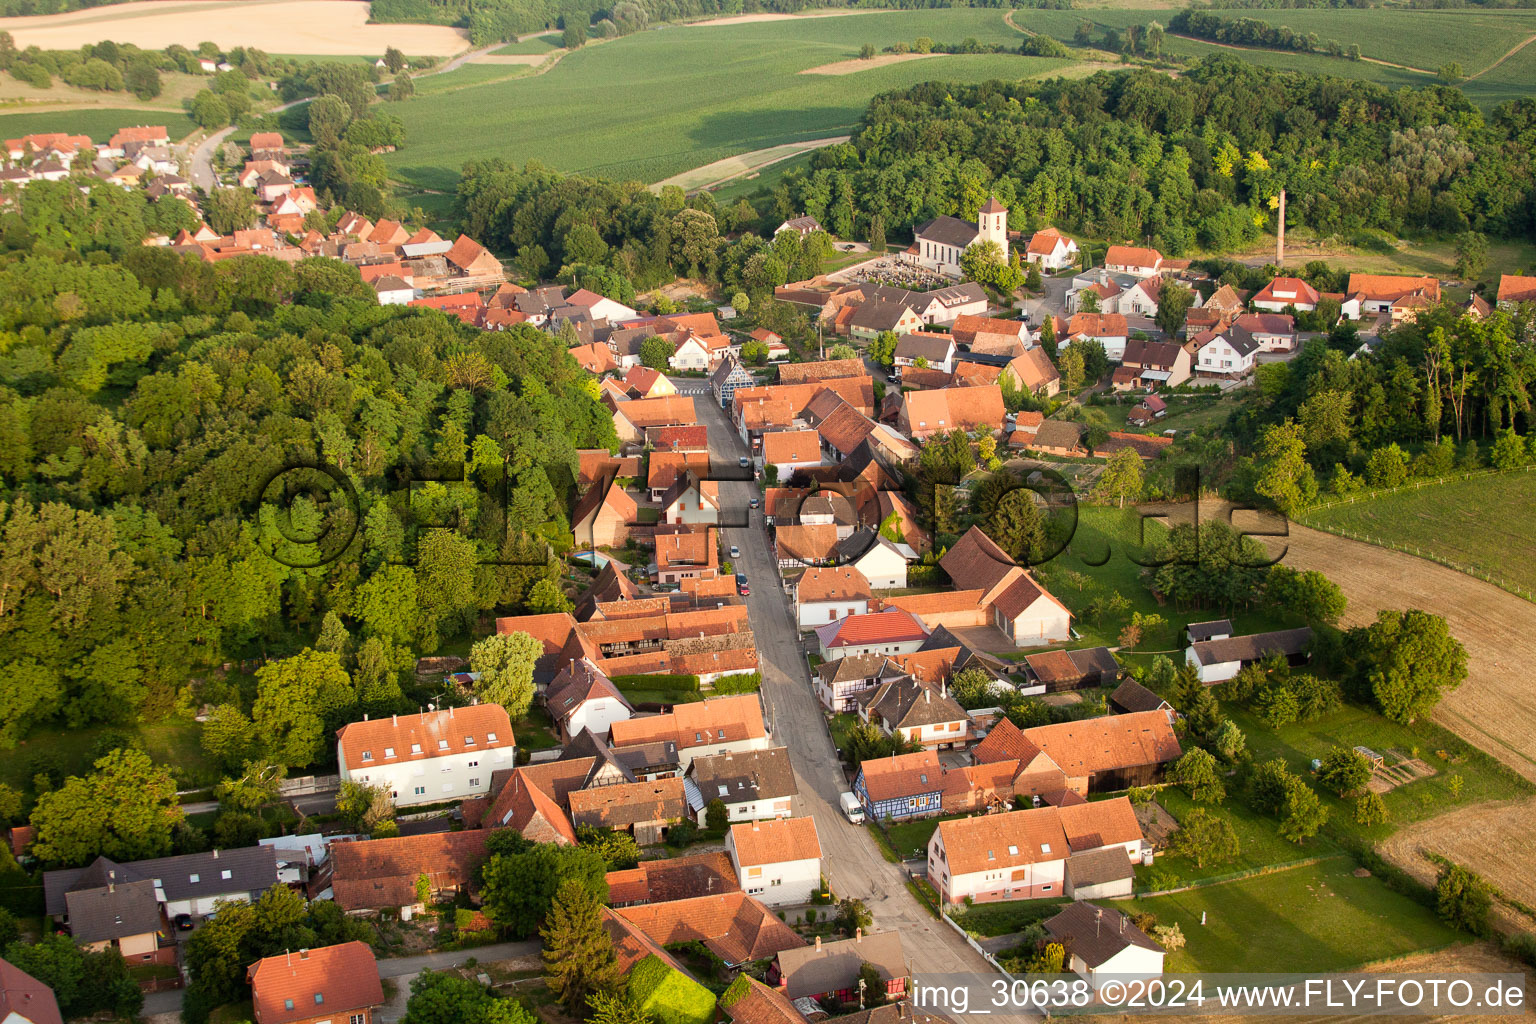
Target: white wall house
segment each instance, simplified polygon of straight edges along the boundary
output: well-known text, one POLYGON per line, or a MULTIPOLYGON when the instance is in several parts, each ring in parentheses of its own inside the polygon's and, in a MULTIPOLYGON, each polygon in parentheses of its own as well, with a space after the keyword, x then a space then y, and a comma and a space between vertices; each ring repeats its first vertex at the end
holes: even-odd
POLYGON ((1210 374, 1242 374, 1252 370, 1258 346, 1246 332, 1230 329, 1224 333, 1208 332, 1204 335, 1197 336, 1196 368, 1198 372, 1210 374))
POLYGON ((341 780, 388 787, 397 806, 455 801, 489 792, 492 771, 514 766, 514 742, 510 720, 504 708, 493 703, 350 723, 338 731, 338 761, 341 780))
POLYGON ((858 569, 852 566, 807 569, 794 586, 797 621, 801 630, 809 630, 848 616, 868 612, 871 595, 870 583, 858 569))
POLYGON ((545 690, 546 709, 556 725, 563 742, 568 743, 585 730, 606 740, 613 722, 628 720, 633 714, 633 708, 609 679, 589 659, 581 658, 560 672, 545 690))
POLYGON ((679 343, 674 353, 669 359, 669 366, 673 371, 705 370, 709 368, 711 361, 711 352, 697 336, 690 336, 679 343))
POLYGON ((821 875, 821 850, 814 820, 811 816, 753 822, 733 825, 727 835, 726 848, 742 890, 770 907, 806 904, 819 886, 821 875))
POLYGON ((1043 923, 1047 933, 1072 951, 1066 966, 1088 982, 1096 992, 1111 981, 1123 983, 1160 977, 1164 967, 1164 950, 1143 932, 1122 912, 1113 908, 1084 903, 1074 903, 1043 923))
POLYGON ((680 771, 687 771, 695 757, 718 754, 764 750, 770 745, 757 694, 744 694, 676 705, 671 712, 616 721, 610 727, 609 742, 615 748, 659 741, 672 741, 676 746, 680 771))
POLYGON ((847 563, 862 573, 873 590, 895 589, 907 587, 907 558, 893 543, 883 537, 879 538, 865 550, 847 563))

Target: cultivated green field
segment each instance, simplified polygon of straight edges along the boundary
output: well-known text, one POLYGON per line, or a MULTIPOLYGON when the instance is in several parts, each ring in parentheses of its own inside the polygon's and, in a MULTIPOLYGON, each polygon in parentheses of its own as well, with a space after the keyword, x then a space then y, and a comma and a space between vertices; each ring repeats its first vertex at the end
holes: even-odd
POLYGON ((471 66, 421 82, 433 93, 390 107, 406 124, 410 147, 386 158, 394 173, 410 185, 451 190, 466 159, 498 155, 520 162, 533 158, 558 169, 653 181, 724 157, 784 143, 850 132, 873 94, 929 80, 979 81, 1049 74, 1070 63, 1008 54, 945 56, 874 67, 844 76, 802 75, 803 70, 856 57, 865 41, 880 47, 925 35, 945 43, 968 38, 1016 45, 1021 39, 997 10, 959 9, 868 14, 706 27, 672 27, 644 32, 575 51, 542 75, 463 88, 491 71, 504 75, 506 67, 471 66))
POLYGON ((196 128, 190 119, 180 112, 158 110, 102 108, 66 110, 35 110, 22 113, 0 114, 0 132, 8 139, 31 133, 50 132, 65 132, 89 135, 94 141, 103 142, 118 130, 126 126, 148 124, 165 125, 172 140, 184 138, 196 128))
POLYGON ((1145 910, 1155 914, 1160 925, 1178 923, 1187 941, 1185 948, 1166 957, 1165 968, 1170 972, 1312 972, 1335 971, 1456 942, 1463 937, 1438 919, 1433 911, 1392 890, 1376 877, 1355 878, 1353 862, 1345 858, 1168 895, 1116 903, 1116 908, 1132 914, 1145 910))
POLYGON ((1528 528, 1532 496, 1536 491, 1536 473, 1512 472, 1425 486, 1305 513, 1298 518, 1307 525, 1334 531, 1344 531, 1365 540, 1421 552, 1456 568, 1502 582, 1506 589, 1536 593, 1536 541, 1528 528))
MULTIPOLYGON (((1236 48, 1170 35, 1165 38, 1164 51, 1172 55, 1198 57, 1223 53, 1240 55, 1246 62, 1283 69, 1335 75, 1394 87, 1429 84, 1442 63, 1458 61, 1467 75, 1476 76, 1461 86, 1472 100, 1485 108, 1514 97, 1530 95, 1536 78, 1536 42, 1489 71, 1513 47, 1536 34, 1536 11, 1427 11, 1374 8, 1366 9, 1215 10, 1211 12, 1230 19, 1250 18, 1288 27, 1300 33, 1315 32, 1321 42, 1357 43, 1368 60, 1354 61, 1324 55, 1236 48), (1372 61, 1384 61, 1404 67, 1389 67, 1372 61)), ((1097 9, 1015 11, 1014 22, 1029 30, 1070 42, 1080 22, 1093 23, 1095 41, 1110 27, 1121 29, 1154 21, 1167 26, 1178 9, 1097 9)))
POLYGON ((525 55, 546 53, 561 46, 561 37, 559 33, 549 33, 524 39, 518 42, 512 43, 490 52, 494 55, 525 55))

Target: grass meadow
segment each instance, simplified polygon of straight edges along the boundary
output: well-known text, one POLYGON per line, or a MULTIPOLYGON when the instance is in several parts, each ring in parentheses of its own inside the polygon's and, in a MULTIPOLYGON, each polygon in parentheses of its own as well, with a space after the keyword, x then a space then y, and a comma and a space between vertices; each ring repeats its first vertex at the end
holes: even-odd
POLYGON ((94 140, 103 142, 124 126, 148 124, 165 125, 171 139, 181 139, 192 133, 196 127, 190 119, 182 113, 170 110, 106 108, 31 110, 25 112, 0 114, 0 131, 4 137, 13 138, 32 133, 60 131, 88 135, 94 140))
POLYGON ((1299 518, 1305 524, 1424 553, 1455 568, 1504 581, 1528 592, 1536 592, 1536 541, 1525 527, 1532 493, 1536 493, 1536 473, 1516 472, 1428 485, 1304 513, 1299 518))
POLYGON ((883 13, 705 27, 667 27, 589 46, 568 55, 543 74, 509 78, 507 66, 472 65, 422 82, 424 95, 390 107, 405 123, 410 146, 385 158, 397 178, 416 188, 451 189, 465 160, 497 155, 520 162, 533 159, 560 170, 652 182, 720 158, 777 145, 851 132, 874 94, 930 80, 979 81, 1049 75, 1072 62, 1001 54, 955 55, 875 67, 844 76, 802 75, 801 71, 856 57, 865 41, 880 47, 926 35, 946 43, 967 39, 1016 45, 1022 37, 1005 23, 1000 10, 961 9, 883 13))
POLYGON ((1126 913, 1152 912, 1160 925, 1178 924, 1188 943, 1182 950, 1168 955, 1164 968, 1169 972, 1333 972, 1466 939, 1438 919, 1434 911, 1390 889, 1376 877, 1355 877, 1353 861, 1337 859, 1226 883, 1115 904, 1126 913))

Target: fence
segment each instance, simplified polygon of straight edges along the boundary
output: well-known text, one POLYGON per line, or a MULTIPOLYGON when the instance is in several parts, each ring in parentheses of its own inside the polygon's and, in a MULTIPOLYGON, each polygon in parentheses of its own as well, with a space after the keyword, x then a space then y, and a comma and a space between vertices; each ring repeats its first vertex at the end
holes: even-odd
POLYGON ((1536 594, 1511 581, 1414 545, 1401 544, 1360 532, 1310 519, 1312 513, 1357 502, 1419 489, 1425 486, 1472 479, 1476 477, 1517 473, 1532 471, 1536 466, 1524 466, 1511 469, 1488 469, 1421 479, 1395 487, 1364 492, 1310 507, 1298 514, 1297 521, 1314 529, 1422 558, 1474 577, 1529 601, 1536 602, 1536 594))

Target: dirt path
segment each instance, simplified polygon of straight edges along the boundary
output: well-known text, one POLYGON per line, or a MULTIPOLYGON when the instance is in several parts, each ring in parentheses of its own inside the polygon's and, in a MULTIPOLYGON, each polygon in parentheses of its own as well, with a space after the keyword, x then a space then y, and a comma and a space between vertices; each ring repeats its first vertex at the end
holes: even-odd
POLYGON ((905 53, 901 54, 881 54, 867 59, 857 58, 835 62, 801 70, 798 74, 809 75, 843 76, 883 66, 945 55, 936 53, 905 53))
MULTIPOLYGON (((1328 56, 1323 53, 1306 54, 1302 51, 1286 50, 1264 47, 1245 46, 1236 44, 1229 44, 1178 33, 1168 32, 1167 35, 1193 42, 1239 52, 1259 51, 1264 52, 1321 56, 1328 56)), ((1372 64, 1427 75, 1438 75, 1437 71, 1371 58, 1363 55, 1358 59, 1372 64)))
POLYGON ((841 135, 806 142, 784 144, 721 159, 667 178, 650 186, 653 191, 659 191, 663 186, 676 185, 690 192, 717 187, 728 182, 760 171, 765 168, 819 148, 848 141, 851 136, 841 135))
POLYGON ((1536 35, 1532 35, 1517 44, 1491 64, 1479 71, 1467 77, 1464 81, 1470 81, 1476 79, 1500 66, 1531 43, 1536 41, 1536 35))
POLYGON ((1004 15, 1004 22, 1011 28, 1021 33, 1032 37, 1038 34, 1031 30, 1017 24, 1013 19, 1015 13, 1018 13, 1013 10, 1009 10, 1004 15))

